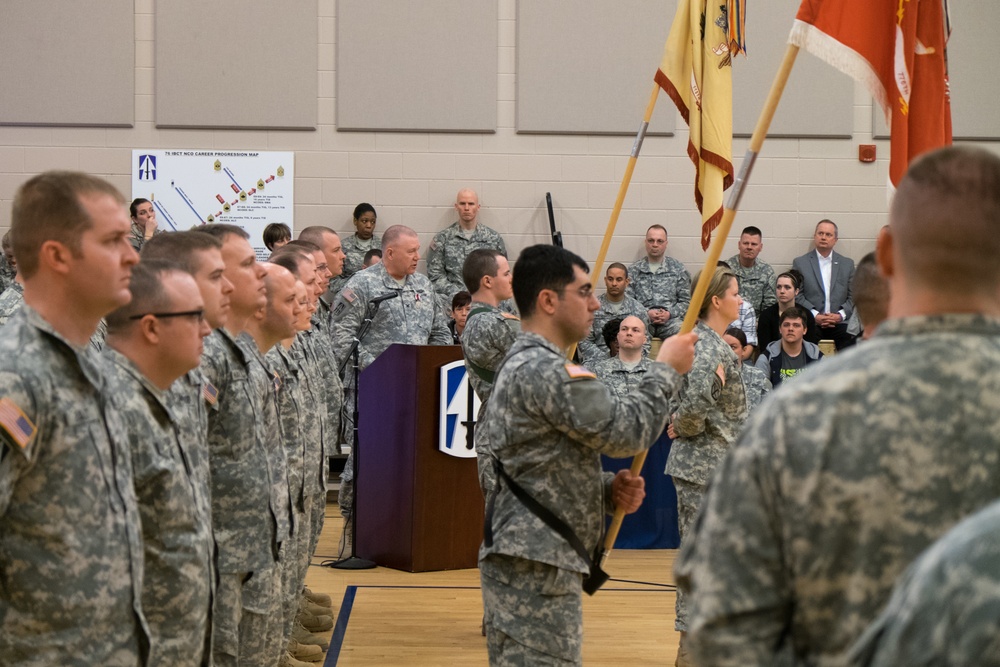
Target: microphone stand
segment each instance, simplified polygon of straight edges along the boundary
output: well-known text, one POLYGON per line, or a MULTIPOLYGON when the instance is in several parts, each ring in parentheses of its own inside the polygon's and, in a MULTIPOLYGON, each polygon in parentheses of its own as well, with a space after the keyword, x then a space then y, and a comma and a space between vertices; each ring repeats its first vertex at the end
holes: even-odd
POLYGON ((350 514, 350 521, 352 537, 350 554, 346 558, 323 564, 335 569, 357 570, 376 568, 376 562, 361 558, 356 555, 356 535, 357 483, 360 451, 359 442, 359 428, 358 424, 359 414, 359 344, 366 336, 379 309, 382 300, 372 300, 366 307, 366 313, 358 332, 344 360, 340 365, 339 372, 343 374, 349 360, 353 360, 353 404, 352 411, 353 421, 352 470, 354 485, 354 497, 350 514))

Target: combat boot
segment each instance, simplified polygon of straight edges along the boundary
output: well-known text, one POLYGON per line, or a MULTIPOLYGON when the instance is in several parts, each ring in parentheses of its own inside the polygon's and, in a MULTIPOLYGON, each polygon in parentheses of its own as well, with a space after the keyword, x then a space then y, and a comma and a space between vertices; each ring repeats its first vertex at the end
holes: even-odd
POLYGON ((300 623, 297 620, 292 631, 291 638, 300 644, 313 645, 319 646, 324 652, 329 649, 330 641, 323 635, 311 633, 300 623))
POLYGON ((311 602, 326 608, 332 609, 332 598, 327 594, 313 591, 306 587, 303 590, 303 596, 311 602))
POLYGON ((681 630, 678 647, 678 651, 675 662, 675 667, 694 667, 694 663, 686 646, 686 632, 681 630))
POLYGON ((287 652, 290 656, 298 660, 306 662, 322 662, 324 659, 324 652, 321 646, 313 644, 303 644, 293 638, 289 640, 287 652))
POLYGON ((300 609, 297 616, 297 620, 310 632, 323 632, 333 628, 333 620, 331 616, 325 614, 317 615, 307 611, 300 609))
POLYGON ((299 605, 299 611, 304 611, 315 616, 333 616, 332 607, 322 606, 314 603, 305 598, 300 598, 299 605))
POLYGON ((286 651, 282 656, 278 664, 281 667, 315 667, 314 663, 300 661, 293 657, 286 651))

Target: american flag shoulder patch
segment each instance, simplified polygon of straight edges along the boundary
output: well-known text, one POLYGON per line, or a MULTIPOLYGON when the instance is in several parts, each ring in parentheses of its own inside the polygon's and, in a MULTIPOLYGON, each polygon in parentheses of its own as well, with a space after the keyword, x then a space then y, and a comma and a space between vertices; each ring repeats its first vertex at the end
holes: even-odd
POLYGON ((37 431, 36 427, 16 403, 9 398, 5 397, 0 400, 0 425, 19 448, 24 449, 34 436, 37 431))
POLYGON ((218 389, 210 382, 206 380, 203 384, 202 389, 202 395, 205 401, 210 405, 216 405, 218 398, 218 389))
POLYGON ((596 379, 597 375, 585 367, 575 364, 566 364, 565 369, 569 377, 574 379, 587 378, 596 379))
POLYGON ((349 288, 345 288, 340 292, 340 296, 349 303, 353 303, 356 297, 355 292, 349 288))

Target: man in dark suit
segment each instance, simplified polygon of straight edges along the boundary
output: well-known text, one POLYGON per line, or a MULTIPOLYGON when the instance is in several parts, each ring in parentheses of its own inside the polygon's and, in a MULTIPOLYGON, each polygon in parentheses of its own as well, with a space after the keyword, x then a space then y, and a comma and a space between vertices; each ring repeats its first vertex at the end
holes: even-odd
POLYGON ((855 337, 847 332, 847 322, 854 309, 850 288, 851 281, 854 271, 854 261, 832 250, 838 239, 838 229, 836 224, 829 220, 822 220, 817 224, 814 235, 815 250, 794 259, 792 267, 803 274, 803 288, 797 299, 798 304, 811 310, 820 329, 822 338, 832 338, 838 350, 854 345, 855 337))

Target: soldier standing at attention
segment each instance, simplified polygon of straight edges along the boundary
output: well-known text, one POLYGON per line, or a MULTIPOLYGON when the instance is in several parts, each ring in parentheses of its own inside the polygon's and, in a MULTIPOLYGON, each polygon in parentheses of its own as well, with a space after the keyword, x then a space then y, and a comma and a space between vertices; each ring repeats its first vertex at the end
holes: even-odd
POLYGON ((13 249, 24 285, 24 305, 8 322, 0 339, 0 582, 0 662, 9 666, 78 664, 129 667, 147 664, 150 636, 141 610, 142 553, 141 528, 128 451, 117 447, 125 427, 121 416, 109 403, 97 362, 88 344, 101 318, 130 300, 129 277, 138 257, 129 243, 129 222, 124 198, 110 183, 81 173, 48 172, 29 179, 16 193, 12 208, 13 249))
POLYGON ((690 541, 682 547, 676 567, 678 585, 689 593, 689 644, 698 664, 721 666, 773 665, 780 657, 796 664, 842 664, 845 652, 888 602, 894 581, 921 552, 962 519, 1000 496, 1000 230, 1000 158, 982 149, 956 145, 932 152, 914 161, 900 183, 889 211, 889 231, 881 235, 876 253, 879 267, 890 283, 889 315, 867 343, 835 356, 776 392, 752 415, 737 444, 717 471, 690 541))
POLYGON ((130 452, 142 524, 145 559, 142 602, 151 633, 152 653, 149 665, 167 667, 203 667, 211 664, 209 619, 214 577, 214 543, 211 527, 209 465, 205 430, 182 430, 191 426, 182 419, 184 405, 172 405, 170 388, 201 363, 202 339, 211 332, 204 316, 204 304, 196 280, 174 263, 145 259, 133 269, 130 285, 133 300, 107 316, 108 342, 102 356, 102 367, 108 379, 106 393, 127 424, 120 448, 130 452))
POLYGON ((601 536, 605 512, 619 507, 628 512, 636 511, 644 494, 644 481, 625 470, 614 476, 601 472, 600 453, 624 457, 648 449, 663 429, 669 400, 691 363, 696 334, 675 337, 663 345, 657 359, 631 395, 619 400, 587 369, 567 362, 565 351, 587 333, 598 305, 590 286, 587 263, 573 253, 555 246, 531 246, 522 252, 514 268, 513 291, 522 319, 522 331, 499 370, 482 425, 499 479, 488 503, 485 537, 479 559, 490 665, 582 664, 582 580, 590 565, 566 540, 522 503, 511 490, 514 482, 573 531, 587 549, 593 551, 601 536))
MULTIPOLYGON (((721 336, 738 313, 741 302, 736 278, 729 269, 720 267, 715 269, 699 311, 699 319, 695 330, 699 335, 693 364, 680 389, 677 407, 671 419, 669 434, 675 440, 668 457, 665 473, 672 476, 677 495, 678 527, 682 546, 689 538, 693 524, 713 472, 733 443, 747 415, 747 400, 738 361, 734 352, 721 336)), ((675 629, 681 633, 676 663, 677 667, 688 667, 691 663, 686 649, 687 615, 686 600, 682 592, 677 591, 675 629)))
POLYGON ((477 194, 472 189, 464 189, 459 191, 454 205, 460 219, 436 234, 429 247, 427 258, 427 272, 437 294, 438 299, 443 312, 448 312, 454 294, 465 289, 462 273, 465 260, 471 251, 481 248, 492 249, 505 256, 507 255, 505 244, 500 234, 484 224, 477 223, 480 206, 477 194))

